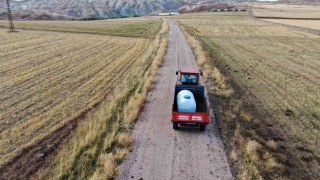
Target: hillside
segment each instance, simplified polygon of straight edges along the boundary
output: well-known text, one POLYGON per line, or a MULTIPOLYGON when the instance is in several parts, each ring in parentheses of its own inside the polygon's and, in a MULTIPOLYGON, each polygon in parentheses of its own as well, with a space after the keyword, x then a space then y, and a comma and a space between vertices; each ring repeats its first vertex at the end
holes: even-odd
MULTIPOLYGON (((187 3, 195 3, 199 0, 152 0, 148 1, 142 0, 132 0, 128 1, 120 0, 29 0, 21 1, 15 0, 17 1, 11 1, 11 6, 16 19, 59 19, 82 18, 110 18, 114 17, 142 15, 147 15, 153 12, 158 12, 162 11, 175 10, 187 3)), ((6 6, 5 1, 0 1, 0 18, 4 19, 6 14, 5 8, 6 6)))
MULTIPOLYGON (((175 11, 186 5, 196 5, 204 3, 202 2, 211 3, 245 2, 247 0, 212 0, 210 1, 198 0, 131 0, 127 1, 123 0, 11 0, 11 5, 13 13, 15 19, 28 20, 55 20, 72 19, 95 18, 112 18, 116 17, 139 16, 154 14, 167 11, 175 11)), ((6 19, 6 5, 5 1, 0 1, 0 19, 6 19)))
MULTIPOLYGON (((22 20, 64 20, 90 18, 109 18, 133 16, 140 16, 152 14, 156 14, 160 12, 169 11, 175 11, 180 8, 181 12, 188 12, 209 11, 218 7, 229 8, 244 9, 243 4, 237 4, 235 7, 235 3, 249 2, 246 0, 173 0, 131 0, 127 1, 123 0, 11 0, 11 5, 13 13, 15 19, 22 20), (219 3, 230 3, 228 4, 221 4, 219 3)), ((316 0, 309 0, 305 1, 299 0, 280 0, 279 3, 300 4, 309 4, 311 5, 316 4, 316 0)), ((0 19, 6 19, 6 1, 0 1, 0 19)))

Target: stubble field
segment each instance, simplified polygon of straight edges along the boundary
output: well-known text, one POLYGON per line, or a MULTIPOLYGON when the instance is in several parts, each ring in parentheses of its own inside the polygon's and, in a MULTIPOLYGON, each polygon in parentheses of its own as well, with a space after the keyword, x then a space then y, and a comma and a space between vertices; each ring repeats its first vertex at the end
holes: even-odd
POLYGON ((238 172, 239 178, 252 177, 257 178, 261 176, 273 178, 282 178, 305 177, 314 178, 318 177, 320 156, 319 145, 320 125, 319 121, 320 115, 320 61, 319 57, 320 39, 318 35, 300 31, 293 30, 283 27, 251 19, 244 13, 201 13, 185 15, 175 18, 178 23, 185 27, 190 34, 197 35, 198 40, 202 42, 203 47, 208 51, 208 58, 212 60, 213 65, 218 66, 224 73, 234 89, 234 95, 220 100, 227 103, 230 109, 220 109, 220 114, 223 114, 220 124, 223 130, 222 132, 229 143, 237 145, 241 152, 230 150, 230 158, 234 160, 240 160, 237 154, 242 153, 245 162, 242 171, 238 172))
POLYGON ((320 6, 313 6, 291 5, 282 5, 278 4, 280 5, 255 5, 252 10, 252 14, 257 18, 260 18, 270 22, 288 25, 300 27, 320 30, 320 6))
POLYGON ((319 30, 320 32, 320 20, 299 20, 283 19, 268 19, 265 21, 267 21, 280 24, 288 25, 293 26, 306 28, 319 30))
POLYGON ((320 18, 320 10, 319 12, 320 7, 318 6, 312 6, 292 5, 284 5, 280 4, 272 5, 263 5, 255 4, 253 10, 253 14, 257 17, 270 17, 289 18, 320 18))
MULTIPOLYGON (((79 177, 86 177, 97 176, 112 177, 116 172, 116 166, 127 152, 126 148, 131 141, 130 133, 132 124, 144 102, 144 98, 153 83, 153 77, 164 53, 165 45, 165 27, 159 32, 162 23, 160 19, 139 18, 141 23, 136 23, 134 19, 119 20, 115 26, 97 23, 96 21, 86 22, 85 26, 80 22, 72 22, 73 25, 84 27, 90 25, 92 31, 78 29, 73 26, 69 29, 68 24, 63 22, 44 22, 48 31, 42 31, 24 30, 19 29, 18 33, 8 33, 6 29, 0 29, 0 37, 2 44, 0 50, 0 102, 0 173, 2 178, 25 178, 33 176, 53 178, 58 176, 79 177), (99 171, 100 164, 108 162, 110 171, 99 171), (94 150, 94 157, 90 157, 90 165, 88 159, 83 153, 94 150), (122 31, 118 31, 114 34, 112 28, 127 27, 122 31), (137 27, 144 30, 132 35, 138 37, 130 37, 137 27), (103 29, 108 34, 117 36, 100 35, 99 31, 103 29), (67 29, 68 32, 53 32, 51 28, 60 30, 67 29), (72 33, 68 31, 75 31, 79 33, 72 33), (50 170, 51 165, 56 167, 50 170), (103 157, 103 162, 98 161, 103 157), (58 174, 52 174, 53 170, 58 174), (81 161, 85 157, 85 162, 81 161)), ((36 22, 24 22, 33 29, 37 29, 36 22)))
MULTIPOLYGON (((139 18, 134 18, 112 19, 107 20, 87 21, 16 21, 15 26, 19 29, 43 30, 50 31, 68 32, 83 33, 95 34, 108 35, 119 36, 132 37, 136 37, 153 38, 157 33, 161 26, 160 19, 147 17, 143 17, 139 18)), ((0 27, 8 27, 8 22, 6 21, 0 21, 0 27)))
POLYGON ((150 43, 150 41, 143 39, 136 39, 105 37, 90 35, 67 34, 53 33, 43 33, 23 32, 26 37, 19 37, 14 40, 11 39, 18 34, 9 34, 8 41, 2 48, 1 59, 1 110, 1 127, 0 131, 2 135, 0 142, 2 157, 1 161, 6 160, 10 155, 20 150, 17 146, 22 146, 49 133, 84 112, 97 102, 114 87, 117 85, 119 76, 125 73, 128 68, 135 62, 133 59, 137 59, 141 52, 144 52, 150 43))

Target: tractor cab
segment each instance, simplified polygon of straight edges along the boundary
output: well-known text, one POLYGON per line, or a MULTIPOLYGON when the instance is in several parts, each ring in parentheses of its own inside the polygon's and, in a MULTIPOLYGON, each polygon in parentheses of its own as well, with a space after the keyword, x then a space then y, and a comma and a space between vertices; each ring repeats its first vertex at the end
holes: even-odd
POLYGON ((179 77, 177 81, 177 85, 200 85, 200 76, 202 76, 202 72, 198 70, 190 69, 181 69, 177 71, 176 70, 176 75, 179 75, 179 77))

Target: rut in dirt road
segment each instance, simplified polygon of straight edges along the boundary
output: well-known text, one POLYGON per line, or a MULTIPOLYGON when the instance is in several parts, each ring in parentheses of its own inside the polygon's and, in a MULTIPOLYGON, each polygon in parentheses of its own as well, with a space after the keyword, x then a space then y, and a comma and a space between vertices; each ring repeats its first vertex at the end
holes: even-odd
POLYGON ((193 68, 197 69, 195 58, 190 47, 182 33, 176 25, 169 19, 169 44, 165 58, 162 67, 158 70, 157 82, 154 88, 148 95, 147 102, 138 119, 133 132, 134 142, 132 145, 132 151, 121 164, 120 173, 117 179, 157 179, 161 180, 170 179, 232 179, 231 172, 222 143, 217 132, 215 121, 212 116, 210 122, 207 126, 205 132, 201 132, 198 128, 182 128, 178 131, 172 130, 171 115, 171 110, 174 97, 174 89, 177 78, 175 73, 178 68, 193 68))

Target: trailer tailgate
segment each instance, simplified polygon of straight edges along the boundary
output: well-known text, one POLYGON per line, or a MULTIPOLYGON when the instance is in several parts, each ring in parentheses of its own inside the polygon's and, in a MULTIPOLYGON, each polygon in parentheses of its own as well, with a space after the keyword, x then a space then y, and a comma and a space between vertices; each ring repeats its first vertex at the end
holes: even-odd
POLYGON ((209 121, 209 114, 207 113, 202 113, 194 112, 196 113, 186 112, 172 112, 172 122, 187 123, 202 123, 207 124, 209 121))

